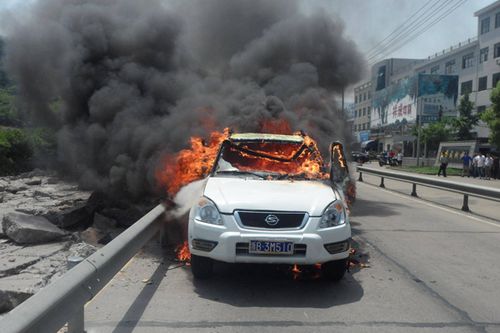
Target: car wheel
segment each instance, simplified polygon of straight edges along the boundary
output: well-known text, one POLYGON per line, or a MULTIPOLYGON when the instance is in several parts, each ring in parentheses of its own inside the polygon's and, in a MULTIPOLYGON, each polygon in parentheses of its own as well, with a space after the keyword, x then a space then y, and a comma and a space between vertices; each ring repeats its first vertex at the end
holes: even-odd
POLYGON ((213 273, 213 260, 209 258, 195 255, 191 254, 191 261, 190 259, 192 273, 195 279, 207 279, 211 277, 213 273))
POLYGON ((347 259, 342 259, 340 260, 332 261, 322 264, 322 272, 324 277, 329 280, 332 281, 336 282, 342 279, 346 271, 347 267, 347 259))

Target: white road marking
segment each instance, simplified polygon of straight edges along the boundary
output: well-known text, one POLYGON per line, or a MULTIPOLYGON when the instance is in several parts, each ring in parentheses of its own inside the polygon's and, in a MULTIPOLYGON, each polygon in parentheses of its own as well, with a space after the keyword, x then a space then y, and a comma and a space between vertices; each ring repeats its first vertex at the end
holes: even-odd
MULTIPOLYGON (((412 201, 428 206, 440 209, 444 211, 468 218, 475 221, 493 226, 500 228, 500 223, 491 222, 489 221, 483 220, 477 217, 464 213, 460 211, 445 207, 440 205, 425 201, 421 199, 415 198, 411 196, 398 193, 397 192, 382 188, 378 188, 378 189, 401 198, 414 200, 412 201)), ((356 185, 362 184, 363 186, 377 187, 377 185, 368 184, 361 182, 356 182, 356 185)))

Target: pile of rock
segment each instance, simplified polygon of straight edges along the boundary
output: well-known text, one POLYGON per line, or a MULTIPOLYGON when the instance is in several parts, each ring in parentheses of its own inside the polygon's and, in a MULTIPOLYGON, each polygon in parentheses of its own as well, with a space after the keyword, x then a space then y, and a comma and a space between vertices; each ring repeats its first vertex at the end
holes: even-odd
POLYGON ((110 198, 101 193, 80 190, 76 184, 61 180, 49 174, 37 170, 15 177, 4 177, 0 179, 0 313, 9 311, 31 295, 67 270, 67 258, 71 256, 87 257, 99 247, 107 243, 140 218, 151 207, 136 205, 110 198))

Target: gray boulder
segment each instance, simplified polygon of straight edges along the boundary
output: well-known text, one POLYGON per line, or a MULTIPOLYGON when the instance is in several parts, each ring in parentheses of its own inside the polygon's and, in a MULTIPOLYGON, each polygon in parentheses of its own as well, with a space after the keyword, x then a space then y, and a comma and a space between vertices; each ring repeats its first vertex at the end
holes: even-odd
POLYGON ((108 231, 117 227, 118 224, 117 224, 116 220, 113 219, 100 214, 96 212, 94 215, 93 221, 93 225, 96 229, 107 232, 108 231))
POLYGON ((79 206, 70 208, 63 211, 59 214, 57 221, 57 225, 62 228, 81 227, 87 227, 92 224, 93 212, 90 207, 88 207, 85 205, 81 205, 79 206))
POLYGON ((20 213, 9 213, 3 217, 2 226, 3 231, 8 238, 19 244, 30 244, 50 242, 61 238, 67 235, 65 231, 61 230, 50 222, 44 217, 28 215, 20 213))

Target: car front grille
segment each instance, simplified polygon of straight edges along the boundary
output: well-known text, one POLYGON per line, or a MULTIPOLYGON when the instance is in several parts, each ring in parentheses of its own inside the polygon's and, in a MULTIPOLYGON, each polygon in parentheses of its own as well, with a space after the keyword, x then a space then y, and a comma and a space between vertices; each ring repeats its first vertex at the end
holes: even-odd
MULTIPOLYGON (((243 256, 269 256, 269 254, 250 254, 249 251, 249 243, 239 242, 240 243, 236 243, 236 249, 235 251, 236 255, 243 256)), ((305 257, 306 255, 307 245, 305 244, 294 244, 294 247, 293 256, 305 257)), ((281 256, 278 254, 273 254, 273 256, 281 256)))
POLYGON ((308 217, 307 213, 301 212, 271 212, 249 211, 236 211, 235 214, 236 219, 240 222, 243 227, 265 229, 298 229, 303 226, 303 224, 308 217))

